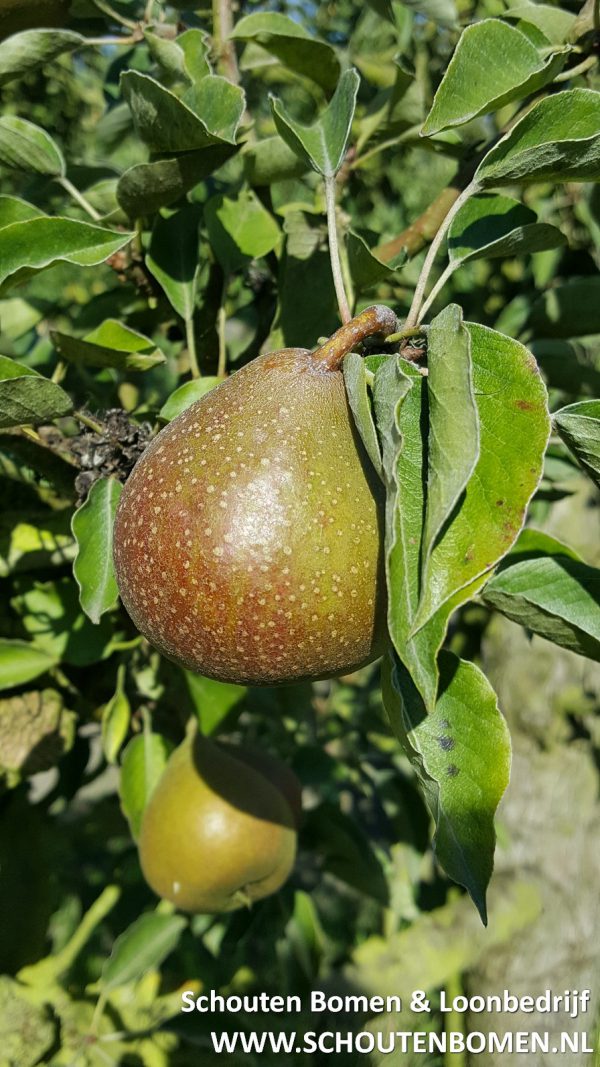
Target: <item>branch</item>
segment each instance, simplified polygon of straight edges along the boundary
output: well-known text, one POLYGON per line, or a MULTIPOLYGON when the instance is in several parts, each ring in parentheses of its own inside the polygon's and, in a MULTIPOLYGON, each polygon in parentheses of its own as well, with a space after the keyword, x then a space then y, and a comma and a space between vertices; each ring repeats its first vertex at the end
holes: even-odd
POLYGON ((433 239, 448 213, 461 193, 462 188, 457 179, 440 193, 421 215, 394 239, 375 248, 374 253, 378 258, 385 262, 391 261, 404 250, 411 258, 415 255, 428 243, 433 239))
POLYGON ((234 26, 231 0, 212 0, 213 26, 213 45, 217 63, 217 72, 235 84, 240 84, 240 76, 234 44, 230 39, 234 26))

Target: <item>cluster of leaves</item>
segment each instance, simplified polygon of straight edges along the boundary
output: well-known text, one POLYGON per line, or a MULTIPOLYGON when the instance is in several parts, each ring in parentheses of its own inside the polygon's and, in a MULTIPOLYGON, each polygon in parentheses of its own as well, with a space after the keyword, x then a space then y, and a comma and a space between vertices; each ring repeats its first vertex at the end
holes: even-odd
MULTIPOLYGON (((521 3, 502 12, 483 0, 462 32, 453 2, 320 5, 312 20, 243 4, 235 27, 215 27, 194 5, 76 0, 55 6, 53 29, 36 27, 36 8, 0 45, 0 75, 8 101, 0 122, 0 242, 0 472, 6 504, 0 523, 0 575, 8 604, 0 629, 0 741, 3 908, 15 917, 0 944, 5 1042, 15 1063, 104 1063, 107 1046, 116 1062, 191 1063, 186 1041, 198 1042, 210 1063, 206 1021, 174 1025, 181 983, 236 991, 254 986, 301 993, 323 979, 376 993, 438 988, 536 915, 537 901, 523 890, 508 898, 488 940, 431 862, 427 811, 435 821, 437 856, 449 876, 468 889, 483 916, 494 851, 493 816, 508 779, 511 744, 490 683, 464 652, 466 611, 475 612, 478 632, 494 610, 565 648, 600 659, 599 574, 572 549, 537 529, 579 467, 597 483, 600 476, 599 255, 600 93, 595 89, 594 10, 521 3), (111 559, 112 522, 123 482, 150 435, 261 349, 309 345, 337 327, 340 295, 357 311, 377 298, 409 318, 395 348, 348 356, 343 369, 355 421, 386 490, 386 550, 391 645, 380 686, 376 667, 340 682, 263 692, 208 681, 161 661, 120 610, 111 559), (206 733, 244 736, 288 758, 304 784, 309 806, 294 883, 247 915, 187 920, 151 903, 133 845, 145 804, 190 715, 206 733), (68 86, 77 131, 67 134, 60 122, 61 101, 46 91, 59 80, 68 86), (428 973, 413 968, 428 945, 428 973), (439 272, 433 256, 442 249, 449 262, 439 272)), ((298 1032, 312 1020, 281 1019, 298 1032)))

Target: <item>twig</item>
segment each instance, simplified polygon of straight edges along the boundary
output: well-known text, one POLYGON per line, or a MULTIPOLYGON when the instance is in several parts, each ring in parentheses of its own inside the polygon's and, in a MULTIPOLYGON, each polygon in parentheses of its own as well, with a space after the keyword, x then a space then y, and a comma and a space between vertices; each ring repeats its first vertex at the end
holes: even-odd
POLYGON ((394 344, 394 343, 414 338, 424 336, 424 331, 420 326, 416 326, 407 329, 403 329, 386 337, 386 344, 394 344))
POLYGON ((55 179, 65 190, 83 209, 95 222, 100 221, 102 217, 83 195, 79 191, 67 177, 60 176, 55 179))
POLYGON ((325 195, 330 258, 334 285, 340 316, 343 323, 347 323, 352 318, 347 296, 344 285, 340 256, 338 235, 336 221, 336 183, 335 176, 329 176, 324 178, 325 195))
POLYGON ((27 437, 34 441, 37 444, 41 443, 42 441, 41 437, 33 427, 26 425, 20 427, 22 435, 27 437))
POLYGON ((131 35, 123 36, 115 36, 95 37, 86 38, 84 44, 92 46, 104 46, 121 45, 130 46, 139 43, 142 39, 141 34, 132 33, 131 35))
POLYGON ((427 312, 452 275, 456 267, 456 263, 450 262, 444 270, 437 281, 432 288, 427 298, 424 302, 419 313, 418 322, 421 323, 427 312))
POLYGON ((56 384, 59 384, 63 380, 66 373, 67 366, 65 362, 60 358, 57 363, 51 376, 51 381, 56 384))
POLYGON ((390 148, 407 141, 413 138, 418 141, 418 136, 421 129, 421 124, 413 126, 394 137, 379 143, 370 148, 363 154, 358 154, 349 166, 353 170, 361 167, 365 162, 377 154, 390 148))
POLYGON ((475 181, 471 181, 456 200, 451 208, 445 216, 429 248, 415 290, 412 303, 407 317, 405 321, 405 327, 407 328, 417 325, 428 279, 436 256, 452 221, 465 202, 478 191, 479 186, 475 181))
POLYGON ((73 412, 73 417, 88 429, 100 435, 104 433, 105 428, 101 423, 78 410, 73 412))
POLYGON ((196 344, 193 311, 190 316, 185 319, 186 342, 190 364, 190 370, 193 378, 197 379, 201 377, 201 374, 198 362, 196 344))
POLYGON ((93 0, 95 6, 112 20, 124 26, 129 29, 134 30, 138 29, 138 23, 123 16, 117 12, 104 0, 93 0))
POLYGON ((595 55, 590 55, 573 67, 562 71, 553 79, 553 83, 559 83, 564 82, 584 73, 588 70, 595 66, 599 58, 595 55))

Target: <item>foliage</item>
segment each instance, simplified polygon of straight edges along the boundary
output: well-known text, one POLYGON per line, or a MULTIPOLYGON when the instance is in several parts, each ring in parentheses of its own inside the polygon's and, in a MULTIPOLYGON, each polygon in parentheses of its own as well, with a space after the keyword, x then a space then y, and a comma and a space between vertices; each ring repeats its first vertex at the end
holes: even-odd
MULTIPOLYGON (((487 933, 448 876, 467 889, 484 920, 495 845, 494 815, 508 780, 511 741, 491 685, 479 667, 481 641, 495 612, 581 656, 600 661, 599 569, 543 530, 585 477, 598 484, 600 468, 600 90, 594 29, 577 5, 428 2, 302 5, 241 3, 230 35, 221 16, 182 2, 47 3, 43 25, 35 2, 0 14, 0 74, 5 100, 0 125, 0 475, 5 505, 0 521, 0 575, 5 603, 0 632, 0 904, 12 920, 0 937, 0 1029, 9 1062, 97 1065, 107 1062, 191 1066, 215 1025, 203 1016, 179 1022, 180 988, 305 993, 313 986, 396 994, 418 985, 434 992, 535 919, 541 905, 532 884, 518 885, 492 909, 487 933), (190 675, 153 652, 118 604, 111 552, 112 523, 123 482, 154 432, 259 352, 295 345, 311 347, 373 301, 389 304, 400 317, 398 334, 368 342, 344 361, 346 388, 357 428, 385 491, 389 647, 384 663, 342 679, 270 690, 241 688, 190 675), (205 733, 253 742, 290 762, 303 783, 307 805, 296 872, 284 890, 245 913, 185 918, 156 903, 141 877, 136 847, 142 813, 170 753, 194 719, 205 733), (398 984, 427 948, 427 967, 398 984)), ((313 1019, 280 1016, 281 1029, 311 1029, 313 1019)))

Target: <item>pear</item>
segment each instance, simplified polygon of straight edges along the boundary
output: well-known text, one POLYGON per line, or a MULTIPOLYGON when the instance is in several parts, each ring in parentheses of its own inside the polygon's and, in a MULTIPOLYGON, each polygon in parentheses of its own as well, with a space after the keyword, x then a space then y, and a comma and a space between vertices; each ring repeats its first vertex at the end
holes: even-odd
POLYGON ((295 860, 296 835, 292 813, 282 793, 261 773, 244 760, 235 757, 231 746, 221 746, 198 734, 185 740, 172 755, 149 801, 142 820, 139 843, 140 861, 145 878, 156 893, 188 912, 226 912, 249 904, 278 890, 289 876, 295 860))
POLYGON ((124 487, 115 519, 113 556, 121 598, 135 625, 161 653, 188 669, 223 681, 260 685, 289 683, 351 672, 381 655, 385 630, 381 487, 355 428, 340 367, 346 353, 371 333, 392 333, 397 319, 387 308, 376 306, 359 315, 316 351, 291 348, 258 357, 183 412, 155 437, 136 465, 124 487))
POLYGON ((219 740, 218 745, 223 748, 236 758, 248 764, 261 774, 282 794, 290 809, 293 819, 293 823, 296 829, 300 828, 303 819, 302 798, 302 786, 295 773, 286 763, 257 747, 245 745, 241 746, 234 746, 219 740))

